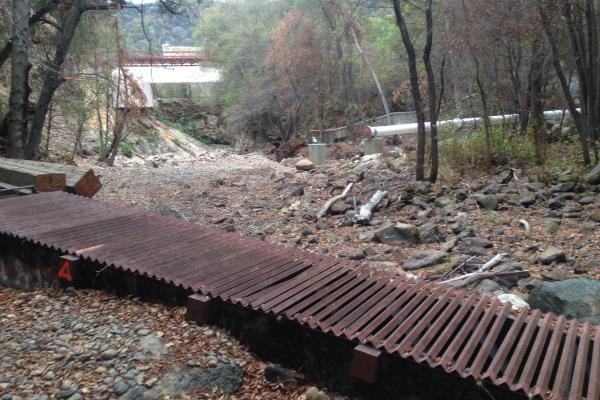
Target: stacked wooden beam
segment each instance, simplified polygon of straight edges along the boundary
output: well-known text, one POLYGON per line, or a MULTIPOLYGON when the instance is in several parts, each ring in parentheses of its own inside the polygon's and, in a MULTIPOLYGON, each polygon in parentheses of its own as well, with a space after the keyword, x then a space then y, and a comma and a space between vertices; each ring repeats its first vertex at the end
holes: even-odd
POLYGON ((92 197, 101 189, 101 184, 98 178, 91 169, 74 166, 44 162, 12 159, 0 158, 0 186, 14 186, 18 187, 33 186, 37 192, 66 191, 86 197, 92 197))

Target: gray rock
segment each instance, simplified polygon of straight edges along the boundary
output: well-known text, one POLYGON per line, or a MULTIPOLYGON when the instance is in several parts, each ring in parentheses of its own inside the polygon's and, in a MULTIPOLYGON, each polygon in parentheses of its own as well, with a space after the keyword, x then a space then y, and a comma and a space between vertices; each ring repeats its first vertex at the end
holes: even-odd
POLYGON ((419 238, 422 243, 432 243, 440 241, 440 236, 439 229, 437 225, 433 223, 424 223, 419 229, 419 238))
POLYGON ((533 308, 538 308, 545 312, 553 312, 557 314, 563 314, 573 318, 577 318, 583 321, 589 321, 595 324, 600 324, 600 281, 589 279, 569 279, 559 282, 543 282, 534 286, 529 295, 528 300, 530 304, 533 308))
POLYGON ((358 175, 370 169, 377 169, 381 164, 382 163, 378 160, 374 159, 369 161, 364 162, 353 168, 351 172, 358 175))
POLYGON ((496 179, 497 183, 502 184, 508 184, 512 179, 514 175, 512 170, 505 170, 498 174, 495 179, 496 179))
POLYGON ((232 394, 238 391, 242 384, 244 377, 243 371, 236 363, 229 363, 219 362, 215 367, 202 369, 198 368, 184 368, 165 374, 148 394, 155 396, 165 396, 176 397, 189 390, 202 389, 215 389, 226 394, 232 394))
POLYGON ((348 210, 352 208, 352 206, 348 204, 343 200, 337 200, 339 201, 334 202, 329 210, 331 214, 336 215, 345 213, 348 210))
POLYGON ((117 350, 113 349, 109 349, 105 351, 100 356, 102 360, 111 360, 115 358, 119 353, 117 350))
POLYGON ((435 265, 443 261, 447 254, 446 252, 440 251, 422 251, 414 254, 410 257, 404 262, 403 267, 406 270, 411 270, 428 267, 435 265))
POLYGON ((127 392, 129 388, 128 384, 123 380, 119 379, 113 386, 113 391, 115 395, 120 396, 127 392))
POLYGON ((487 239, 479 237, 467 237, 461 240, 467 246, 471 246, 485 248, 489 248, 493 247, 493 242, 487 239))
MULTIPOLYGON (((501 264, 495 268, 495 271, 500 272, 504 272, 521 271, 525 269, 525 265, 519 262, 507 262, 501 264)), ((497 277, 493 279, 502 286, 509 289, 514 287, 518 285, 520 279, 523 279, 523 277, 509 276, 503 277, 497 277)))
POLYGON ((526 186, 529 191, 534 192, 538 192, 544 190, 544 184, 540 182, 531 182, 526 185, 526 186))
POLYGON ((384 272, 397 272, 401 271, 399 267, 395 262, 385 261, 368 261, 364 263, 367 267, 372 269, 384 272))
POLYGON ((361 250, 349 249, 343 249, 345 250, 341 250, 338 254, 341 258, 342 257, 348 258, 352 260, 361 260, 365 258, 365 254, 361 250))
POLYGON ((594 185, 600 184, 600 163, 594 167, 588 174, 586 177, 587 184, 594 185))
POLYGON ((148 400, 154 398, 152 397, 147 395, 146 389, 142 386, 137 386, 128 391, 124 397, 127 400, 148 400))
POLYGON ((553 193, 558 193, 571 192, 575 188, 576 184, 575 182, 564 182, 553 186, 550 190, 553 193))
POLYGON ((161 215, 174 217, 180 219, 187 221, 186 217, 180 212, 162 203, 158 203, 152 210, 153 212, 161 215))
POLYGON ((407 243, 416 244, 419 240, 419 229, 415 226, 410 224, 400 223, 395 224, 391 223, 386 223, 375 231, 374 234, 375 238, 380 242, 386 244, 391 244, 403 242, 407 243))
POLYGON ((531 206, 531 205, 535 204, 536 200, 536 196, 532 194, 531 195, 527 195, 519 200, 519 203, 524 206, 527 207, 531 206))
POLYGON ((497 290, 501 287, 498 283, 493 280, 489 279, 483 279, 476 287, 478 291, 485 292, 493 292, 497 290))
POLYGON ((317 388, 313 386, 313 387, 308 388, 304 394, 305 399, 308 400, 330 400, 330 398, 328 395, 321 391, 317 388))
POLYGON ((482 208, 486 210, 491 210, 489 211, 495 210, 498 206, 498 200, 497 196, 490 194, 486 195, 480 195, 475 197, 475 199, 478 205, 482 208))
POLYGON ((579 205, 580 204, 583 205, 587 205, 592 204, 596 202, 596 197, 592 196, 585 196, 578 200, 579 205))
POLYGON ((543 229, 545 233, 549 234, 553 234, 559 231, 560 229, 560 225, 555 222, 551 221, 545 221, 543 224, 543 229))
POLYGON ((459 189, 454 192, 454 197, 457 202, 461 202, 467 199, 468 197, 468 193, 466 190, 462 189, 459 189))
POLYGON ((546 265, 550 264, 555 261, 559 263, 566 262, 566 256, 564 252, 556 247, 550 246, 541 253, 539 257, 541 263, 546 265))
POLYGON ((565 201, 564 197, 555 197, 557 198, 550 199, 547 203, 548 207, 553 210, 557 210, 565 206, 565 201))

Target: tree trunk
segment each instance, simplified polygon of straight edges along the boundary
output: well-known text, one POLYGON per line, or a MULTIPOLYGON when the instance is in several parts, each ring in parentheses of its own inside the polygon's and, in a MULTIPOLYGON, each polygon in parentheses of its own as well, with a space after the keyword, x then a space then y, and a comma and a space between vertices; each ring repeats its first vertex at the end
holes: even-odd
POLYGON ((418 129, 417 138, 416 180, 424 180, 425 139, 425 117, 423 109, 419 84, 419 77, 417 67, 415 50, 404 18, 402 14, 401 6, 399 0, 393 0, 394 11, 397 24, 401 34, 404 46, 407 52, 412 95, 416 113, 418 129))
POLYGON ((430 176, 429 178, 431 182, 437 181, 438 167, 438 154, 437 131, 437 127, 438 111, 436 97, 437 97, 434 71, 431 62, 431 53, 433 41, 433 29, 432 6, 432 0, 427 0, 427 4, 425 12, 426 16, 426 24, 427 28, 426 43, 423 54, 423 60, 426 72, 428 84, 428 99, 430 119, 430 136, 431 140, 430 145, 431 165, 430 176))
POLYGON ((543 29, 552 52, 553 62, 554 68, 560 83, 564 95, 567 101, 569 111, 575 123, 576 128, 579 135, 582 148, 583 161, 585 165, 589 165, 591 161, 590 157, 589 138, 588 133, 582 119, 581 115, 577 109, 573 96, 571 95, 569 86, 562 67, 560 55, 556 38, 553 32, 543 7, 542 0, 537 0, 537 5, 541 23, 543 29))
POLYGON ((46 137, 45 150, 45 154, 48 155, 49 153, 49 147, 51 138, 51 134, 53 119, 53 113, 54 109, 52 101, 49 107, 48 117, 48 120, 46 128, 46 137))
POLYGON ((369 61, 361 46, 357 35, 351 24, 349 28, 354 40, 355 45, 363 60, 367 66, 372 76, 375 83, 384 107, 387 118, 388 125, 392 125, 391 115, 390 110, 387 99, 384 91, 381 85, 376 72, 369 61))
MULTIPOLYGON (((39 22, 46 14, 54 9, 58 5, 59 0, 47 0, 41 7, 36 10, 32 16, 28 18, 29 23, 28 24, 29 28, 39 22)), ((13 41, 16 39, 13 37, 3 45, 0 49, 0 68, 10 56, 12 51, 13 41)), ((15 4, 21 3, 23 2, 15 1, 15 4)), ((27 15, 29 16, 29 9, 27 15)), ((29 3, 29 0, 26 1, 29 3)))
POLYGON ((54 93, 62 83, 63 79, 61 72, 62 66, 66 58, 70 44, 83 11, 78 2, 75 2, 63 26, 57 45, 51 67, 45 73, 44 79, 33 120, 25 154, 25 158, 32 159, 37 155, 38 149, 47 112, 54 93))
POLYGON ((29 71, 30 67, 28 59, 29 39, 29 0, 14 0, 13 7, 14 36, 14 42, 11 53, 11 86, 9 98, 9 116, 7 156, 13 158, 23 158, 23 153, 22 138, 27 130, 28 80, 29 71))

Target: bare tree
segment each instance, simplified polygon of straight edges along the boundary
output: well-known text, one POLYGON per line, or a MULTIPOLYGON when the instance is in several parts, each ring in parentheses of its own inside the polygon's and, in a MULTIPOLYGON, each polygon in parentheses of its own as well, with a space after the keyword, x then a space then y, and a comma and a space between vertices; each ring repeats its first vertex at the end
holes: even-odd
POLYGON ((30 65, 28 60, 29 38, 29 0, 14 0, 12 21, 14 25, 13 45, 11 55, 11 85, 9 101, 9 118, 8 133, 9 141, 7 151, 8 156, 14 158, 22 158, 23 153, 22 144, 23 134, 27 131, 28 85, 28 80, 30 65))
POLYGON ((419 76, 417 66, 415 49, 402 11, 400 0, 393 0, 393 5, 396 22, 399 28, 404 46, 407 53, 412 95, 418 124, 417 143, 416 180, 424 180, 425 141, 425 117, 423 109, 422 99, 419 84, 419 76))
MULTIPOLYGON (((537 4, 541 23, 547 40, 551 48, 554 68, 561 86, 563 94, 567 101, 569 111, 574 121, 577 131, 579 135, 582 148, 583 160, 586 165, 589 165, 591 161, 590 156, 589 139, 589 135, 585 125, 581 114, 577 108, 573 95, 571 94, 570 87, 563 69, 561 57, 556 36, 552 28, 550 20, 545 8, 544 0, 537 0, 537 4)), ((583 54, 577 53, 581 56, 583 54)))

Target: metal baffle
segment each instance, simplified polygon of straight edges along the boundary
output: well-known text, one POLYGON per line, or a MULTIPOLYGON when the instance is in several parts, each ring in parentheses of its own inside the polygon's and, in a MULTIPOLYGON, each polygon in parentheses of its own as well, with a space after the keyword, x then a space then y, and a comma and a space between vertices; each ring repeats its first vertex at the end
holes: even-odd
POLYGON ((370 346, 359 344, 354 348, 350 374, 353 377, 361 380, 367 383, 374 383, 377 381, 382 355, 382 351, 376 349, 370 346))
POLYGON ((187 302, 187 308, 185 316, 185 320, 195 322, 199 324, 206 324, 210 322, 211 318, 211 311, 213 300, 211 297, 197 293, 189 296, 187 302))

